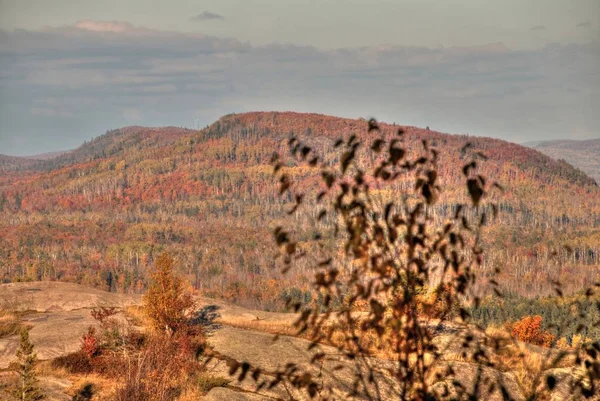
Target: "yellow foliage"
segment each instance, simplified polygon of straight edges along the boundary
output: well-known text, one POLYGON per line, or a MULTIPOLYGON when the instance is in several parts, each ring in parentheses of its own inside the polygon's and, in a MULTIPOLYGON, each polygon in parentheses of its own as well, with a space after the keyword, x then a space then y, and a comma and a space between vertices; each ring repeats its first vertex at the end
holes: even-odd
POLYGON ((169 333, 174 333, 186 323, 189 319, 189 314, 192 310, 194 303, 190 293, 185 288, 183 280, 175 275, 173 271, 173 267, 174 261, 168 254, 164 253, 158 259, 156 263, 156 267, 150 276, 152 281, 148 291, 144 297, 144 308, 155 329, 163 330, 169 333))

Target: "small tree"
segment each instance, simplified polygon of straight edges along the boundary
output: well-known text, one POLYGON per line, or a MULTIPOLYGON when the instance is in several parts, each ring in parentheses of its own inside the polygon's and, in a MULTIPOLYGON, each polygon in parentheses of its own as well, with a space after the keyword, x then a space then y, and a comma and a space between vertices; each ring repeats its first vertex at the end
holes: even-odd
POLYGON ((190 293, 186 291, 183 280, 174 274, 173 269, 174 261, 168 254, 164 253, 157 260, 155 269, 151 274, 151 285, 144 297, 144 307, 147 314, 151 320, 154 327, 159 330, 163 330, 169 334, 172 334, 187 324, 189 320, 189 314, 195 305, 190 293))
POLYGON ((19 380, 13 389, 12 394, 15 398, 21 401, 34 401, 43 399, 44 396, 37 384, 37 379, 34 370, 34 364, 37 358, 33 350, 33 345, 29 339, 29 331, 25 328, 20 331, 20 342, 16 354, 18 361, 17 360, 16 370, 19 375, 19 380))

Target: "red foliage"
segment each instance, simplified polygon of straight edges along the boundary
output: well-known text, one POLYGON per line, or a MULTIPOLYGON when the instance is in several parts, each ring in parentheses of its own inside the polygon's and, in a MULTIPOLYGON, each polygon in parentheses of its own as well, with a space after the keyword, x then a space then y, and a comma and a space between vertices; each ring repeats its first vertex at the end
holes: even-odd
POLYGON ((89 326, 87 333, 82 336, 82 343, 81 350, 90 358, 96 355, 99 351, 99 341, 96 334, 96 330, 93 326, 89 326))
POLYGON ((90 313, 93 318, 103 324, 105 323, 105 321, 117 313, 116 308, 114 307, 101 307, 98 309, 94 308, 90 313))

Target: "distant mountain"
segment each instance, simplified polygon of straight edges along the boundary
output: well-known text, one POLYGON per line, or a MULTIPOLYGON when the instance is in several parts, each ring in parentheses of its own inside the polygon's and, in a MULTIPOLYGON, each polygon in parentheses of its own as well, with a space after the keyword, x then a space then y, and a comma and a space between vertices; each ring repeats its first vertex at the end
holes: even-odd
POLYGON ((31 160, 23 157, 4 155, 0 154, 0 172, 14 171, 18 170, 22 170, 32 168, 36 164, 35 160, 31 160))
POLYGON ((77 148, 69 151, 47 153, 38 155, 19 157, 0 155, 0 171, 25 171, 29 172, 42 171, 47 171, 66 166, 89 161, 118 156, 133 150, 138 151, 169 145, 183 136, 190 135, 197 131, 185 128, 173 127, 150 128, 137 126, 130 126, 108 131, 104 134, 86 142, 77 148))
MULTIPOLYGON (((283 276, 274 268, 271 230, 288 217, 291 199, 280 199, 270 163, 273 152, 288 154, 287 140, 292 133, 306 141, 329 163, 339 163, 339 152, 333 146, 336 139, 354 134, 367 145, 371 139, 367 120, 288 112, 257 112, 227 115, 203 130, 133 127, 109 131, 66 154, 0 176, 0 279, 5 281, 50 279, 82 283, 116 291, 141 292, 147 284, 147 271, 160 252, 167 251, 177 258, 179 267, 193 285, 208 295, 222 297, 252 307, 281 308, 285 294, 310 292, 313 273, 307 266, 283 276)), ((503 269, 502 282, 510 292, 533 296, 552 292, 551 280, 562 280, 571 292, 600 280, 600 188, 591 178, 564 161, 557 161, 536 150, 497 139, 449 134, 404 125, 403 144, 411 154, 419 154, 423 139, 439 150, 439 175, 444 191, 432 213, 441 225, 460 201, 466 200, 460 149, 468 142, 489 159, 478 167, 482 175, 500 182, 506 189, 498 200, 500 216, 486 228, 486 272, 503 269), (573 252, 569 254, 562 245, 569 245, 573 252)), ((304 246, 310 247, 317 207, 295 214, 304 246)), ((289 171, 305 187, 315 182, 315 170, 290 164, 289 171)), ((397 200, 402 184, 382 189, 382 196, 397 200)), ((380 124, 386 138, 397 138, 398 125, 380 124)), ((5 163, 19 166, 25 161, 8 158, 5 163)))
POLYGON ((557 160, 562 159, 581 170, 593 178, 600 184, 600 138, 587 140, 556 140, 529 142, 523 144, 535 149, 557 160))
POLYGON ((51 160, 66 154, 72 151, 73 150, 64 150, 66 151, 61 151, 49 152, 35 155, 25 156, 23 158, 34 160, 51 160))

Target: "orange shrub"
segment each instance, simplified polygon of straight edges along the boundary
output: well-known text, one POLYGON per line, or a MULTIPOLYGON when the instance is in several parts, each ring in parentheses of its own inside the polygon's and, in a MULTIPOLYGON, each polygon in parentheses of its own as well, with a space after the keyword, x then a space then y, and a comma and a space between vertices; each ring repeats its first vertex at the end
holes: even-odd
POLYGON ((542 329, 542 317, 538 315, 526 316, 512 325, 512 335, 519 340, 525 342, 540 346, 549 347, 551 346, 555 338, 555 336, 548 332, 542 329))

